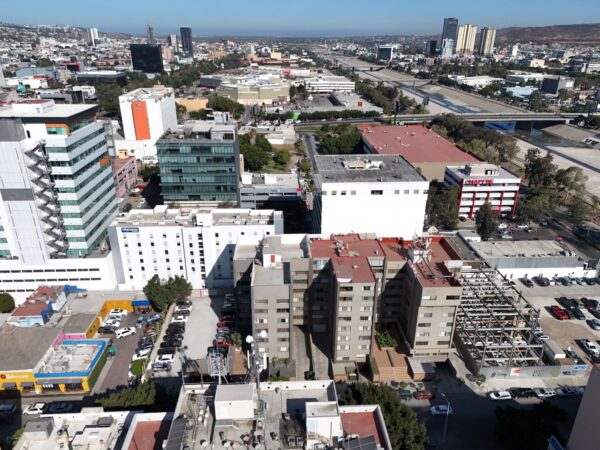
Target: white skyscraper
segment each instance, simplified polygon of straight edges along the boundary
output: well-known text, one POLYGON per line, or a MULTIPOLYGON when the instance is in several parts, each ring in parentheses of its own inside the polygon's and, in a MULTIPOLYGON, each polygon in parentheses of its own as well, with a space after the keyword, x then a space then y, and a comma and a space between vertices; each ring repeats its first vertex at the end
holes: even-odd
POLYGON ((178 42, 177 35, 175 34, 171 34, 169 37, 169 44, 173 49, 174 51, 178 51, 178 42))
POLYGON ((496 37, 496 29, 484 27, 481 31, 479 46, 479 54, 483 56, 489 56, 493 55, 495 39, 496 37))
POLYGON ((98 32, 97 28, 92 28, 88 29, 88 42, 91 47, 95 47, 99 38, 98 32))
POLYGON ((25 295, 44 283, 58 283, 99 282, 93 288, 107 289, 114 286, 114 275, 106 259, 109 255, 105 241, 109 224, 116 215, 117 207, 115 189, 103 125, 95 120, 97 105, 57 105, 51 100, 30 100, 0 108, 0 290, 25 295))
POLYGON ((454 40, 452 39, 447 38, 442 41, 441 53, 441 57, 444 58, 450 58, 453 56, 454 52, 454 40))
POLYGON ((474 51, 475 46, 475 42, 477 31, 477 25, 466 24, 458 27, 457 42, 456 41, 455 53, 462 56, 465 55, 472 55, 474 51))

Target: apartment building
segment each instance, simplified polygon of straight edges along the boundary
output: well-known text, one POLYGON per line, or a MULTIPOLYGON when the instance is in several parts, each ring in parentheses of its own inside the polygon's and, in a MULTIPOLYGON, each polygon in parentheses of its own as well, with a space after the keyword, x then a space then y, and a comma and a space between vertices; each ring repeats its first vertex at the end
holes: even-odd
POLYGON ((95 118, 97 105, 57 105, 51 100, 29 100, 0 108, 0 280, 3 290, 22 300, 37 288, 38 280, 63 281, 67 282, 80 281, 92 282, 93 288, 98 282, 114 287, 114 279, 104 260, 108 255, 105 243, 107 226, 116 214, 116 194, 103 126, 95 118), (77 257, 89 257, 85 261, 77 257))
POLYGON ((513 217, 516 210, 519 188, 521 179, 499 166, 484 163, 461 166, 450 166, 446 168, 444 183, 446 187, 458 186, 459 192, 459 216, 474 218, 476 213, 483 204, 489 203, 499 216, 513 217))
POLYGON ((227 123, 217 123, 213 121, 189 121, 164 135, 157 143, 162 195, 165 202, 176 202, 180 204, 201 204, 205 206, 215 206, 223 202, 239 203, 239 169, 240 165, 239 144, 236 125, 227 123))
POLYGON ((191 283, 194 289, 233 287, 233 254, 238 237, 246 235, 259 238, 283 233, 283 218, 281 212, 270 210, 226 209, 172 209, 167 206, 158 206, 151 210, 133 210, 116 218, 109 228, 109 237, 113 251, 118 283, 121 289, 132 290, 141 290, 154 274, 164 278, 172 276, 183 276, 191 283))
POLYGON ((409 239, 422 234, 429 183, 417 170, 400 155, 371 155, 315 155, 313 218, 317 232, 326 235, 337 233, 372 233, 381 237, 396 236, 409 239))
POLYGON ((175 97, 173 89, 164 87, 156 87, 152 88, 140 88, 120 96, 119 103, 123 126, 124 139, 114 140, 117 154, 125 153, 145 162, 155 162, 157 157, 156 141, 169 129, 175 130, 177 126, 177 121, 175 97))
POLYGON ((407 241, 395 238, 375 239, 373 235, 333 235, 330 240, 308 235, 268 236, 261 240, 254 237, 241 237, 234 253, 234 274, 240 319, 251 319, 254 331, 266 330, 268 336, 263 346, 269 357, 288 358, 290 346, 285 339, 293 335, 292 326, 302 326, 315 337, 320 334, 329 345, 327 352, 332 361, 353 361, 360 365, 369 359, 376 332, 396 326, 410 355, 430 361, 444 361, 451 352, 455 313, 460 301, 462 287, 455 275, 461 270, 462 262, 447 240, 437 237, 407 241))
POLYGON ((492 56, 494 51, 494 47, 496 35, 496 29, 485 27, 481 31, 479 46, 479 54, 483 56, 492 56))
POLYGON ((458 26, 457 36, 455 46, 455 53, 460 56, 472 55, 474 51, 475 47, 475 43, 477 32, 477 26, 470 24, 467 24, 458 26))
POLYGON ((351 93, 355 91, 355 82, 348 79, 342 76, 317 76, 319 77, 307 78, 304 81, 306 91, 312 93, 331 93, 336 92, 351 93))

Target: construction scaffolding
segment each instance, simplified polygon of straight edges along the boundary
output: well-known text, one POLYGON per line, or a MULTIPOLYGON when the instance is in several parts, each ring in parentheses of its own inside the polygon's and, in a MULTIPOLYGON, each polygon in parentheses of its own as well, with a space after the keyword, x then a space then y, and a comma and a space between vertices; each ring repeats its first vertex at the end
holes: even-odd
POLYGON ((457 312, 455 338, 456 347, 462 354, 470 370, 477 374, 496 368, 512 368, 538 366, 542 366, 543 343, 536 334, 539 313, 503 276, 492 268, 461 272, 461 281, 463 288, 460 305, 457 312))

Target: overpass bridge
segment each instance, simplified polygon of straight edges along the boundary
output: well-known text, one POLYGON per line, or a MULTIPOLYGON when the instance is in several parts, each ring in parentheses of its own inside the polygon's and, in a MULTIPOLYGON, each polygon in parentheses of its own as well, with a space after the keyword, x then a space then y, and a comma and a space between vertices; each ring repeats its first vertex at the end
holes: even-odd
MULTIPOLYGON (((580 115, 576 113, 528 112, 521 113, 517 112, 509 112, 507 113, 456 113, 455 116, 471 122, 478 123, 498 124, 503 123, 520 124, 529 126, 534 123, 552 124, 563 123, 568 123, 573 119, 580 115)), ((413 114, 409 115, 397 115, 381 116, 377 118, 365 118, 334 120, 319 120, 298 122, 294 125, 297 127, 329 124, 330 125, 346 123, 348 124, 369 123, 388 123, 407 124, 431 122, 437 115, 431 114, 424 114, 420 115, 413 114)))

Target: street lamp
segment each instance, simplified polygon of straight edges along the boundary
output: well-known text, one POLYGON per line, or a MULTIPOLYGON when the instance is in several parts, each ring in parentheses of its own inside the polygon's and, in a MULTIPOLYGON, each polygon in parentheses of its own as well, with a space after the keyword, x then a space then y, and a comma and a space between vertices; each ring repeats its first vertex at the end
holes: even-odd
POLYGON ((444 425, 442 440, 442 445, 445 446, 445 440, 447 428, 448 421, 448 417, 450 412, 451 405, 448 399, 444 393, 441 393, 441 396, 445 399, 447 403, 447 407, 445 420, 444 425))

